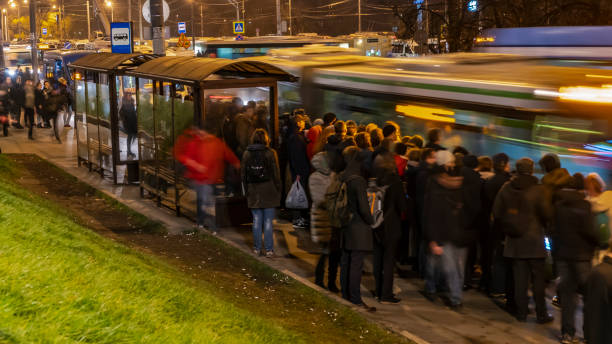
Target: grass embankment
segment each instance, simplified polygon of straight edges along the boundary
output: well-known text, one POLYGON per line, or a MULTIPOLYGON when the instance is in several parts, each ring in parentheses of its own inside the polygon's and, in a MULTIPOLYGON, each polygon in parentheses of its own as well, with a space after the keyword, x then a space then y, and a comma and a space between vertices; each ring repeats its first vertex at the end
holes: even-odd
POLYGON ((404 340, 368 322, 347 308, 284 276, 214 238, 189 236, 173 238, 159 234, 159 225, 122 207, 55 168, 40 169, 41 162, 29 170, 19 159, 0 155, 0 342, 59 342, 132 343, 136 342, 159 343, 309 343, 316 342, 339 343, 352 342, 383 343, 400 342, 404 340), (88 203, 96 203, 91 215, 86 212, 88 203))

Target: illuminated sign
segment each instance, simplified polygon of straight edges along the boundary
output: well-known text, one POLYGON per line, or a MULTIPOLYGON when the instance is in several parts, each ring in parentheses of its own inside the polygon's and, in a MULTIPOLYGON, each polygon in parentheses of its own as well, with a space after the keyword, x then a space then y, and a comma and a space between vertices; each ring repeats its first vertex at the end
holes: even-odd
POLYGON ((118 53, 129 54, 133 52, 132 26, 130 22, 112 22, 111 25, 111 49, 113 53, 118 53))

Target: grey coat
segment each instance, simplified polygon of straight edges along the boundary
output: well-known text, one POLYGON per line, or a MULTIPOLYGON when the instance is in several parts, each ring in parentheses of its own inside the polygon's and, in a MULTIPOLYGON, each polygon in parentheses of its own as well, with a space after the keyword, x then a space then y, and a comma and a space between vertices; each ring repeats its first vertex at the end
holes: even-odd
POLYGON ((256 209, 275 208, 280 206, 281 192, 281 185, 279 165, 276 153, 273 149, 260 145, 249 145, 243 155, 241 166, 241 175, 247 199, 248 207, 252 209, 256 209), (246 183, 245 169, 246 163, 251 156, 252 152, 257 150, 261 151, 264 150, 267 162, 272 175, 270 180, 262 183, 246 183))

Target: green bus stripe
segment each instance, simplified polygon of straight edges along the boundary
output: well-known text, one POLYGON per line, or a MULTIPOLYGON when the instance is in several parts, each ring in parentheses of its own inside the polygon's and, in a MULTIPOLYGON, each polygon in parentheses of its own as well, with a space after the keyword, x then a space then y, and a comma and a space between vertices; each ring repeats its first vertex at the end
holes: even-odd
POLYGON ((327 79, 332 79, 364 83, 376 84, 381 85, 414 88, 439 91, 474 94, 486 96, 490 96, 532 100, 538 100, 533 94, 519 92, 478 88, 433 84, 399 81, 366 78, 360 77, 320 74, 319 77, 327 79))

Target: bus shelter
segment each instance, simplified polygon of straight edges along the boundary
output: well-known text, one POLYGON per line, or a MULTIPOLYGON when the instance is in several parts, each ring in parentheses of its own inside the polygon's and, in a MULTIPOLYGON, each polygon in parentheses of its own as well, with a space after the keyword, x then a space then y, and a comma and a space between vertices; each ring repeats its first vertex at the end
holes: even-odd
POLYGON ((127 181, 138 181, 138 162, 136 136, 136 119, 135 94, 136 86, 134 77, 125 75, 127 71, 155 58, 155 55, 137 54, 96 53, 84 56, 69 65, 74 79, 74 97, 75 127, 77 138, 77 151, 79 167, 83 162, 92 170, 98 171, 102 177, 111 174, 114 184, 117 184, 120 167, 127 167, 120 170, 127 181))
MULTIPOLYGON (((177 137, 192 127, 199 127, 216 136, 223 138, 223 122, 240 112, 244 105, 250 104, 257 107, 260 121, 274 142, 278 136, 278 81, 292 80, 292 76, 274 66, 263 62, 253 61, 189 57, 159 57, 130 70, 125 74, 135 77, 138 114, 138 132, 140 183, 141 195, 155 198, 160 206, 164 205, 176 210, 178 216, 182 209, 195 215, 196 209, 195 193, 189 188, 189 182, 183 178, 183 168, 174 159, 173 150, 177 137)), ((219 186, 219 196, 225 196, 238 190, 225 192, 224 186, 219 186)))

